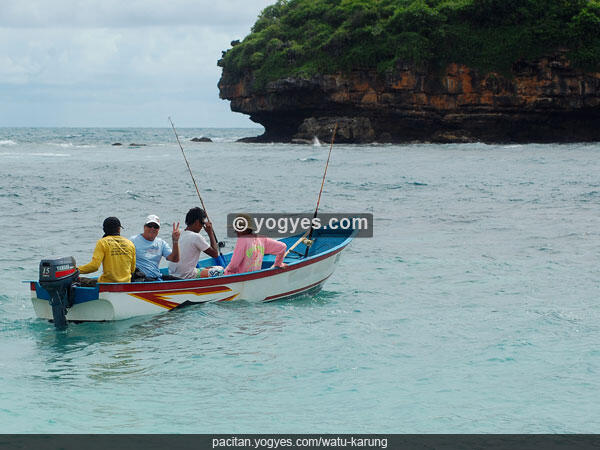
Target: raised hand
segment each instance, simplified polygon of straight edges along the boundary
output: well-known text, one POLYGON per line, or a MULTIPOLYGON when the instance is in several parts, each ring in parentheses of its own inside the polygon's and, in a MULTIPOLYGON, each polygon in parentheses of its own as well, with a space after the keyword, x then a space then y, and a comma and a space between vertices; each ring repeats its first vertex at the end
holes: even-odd
POLYGON ((173 223, 172 239, 174 244, 175 243, 178 242, 180 236, 180 232, 181 233, 179 228, 180 226, 180 222, 176 222, 178 223, 173 223))

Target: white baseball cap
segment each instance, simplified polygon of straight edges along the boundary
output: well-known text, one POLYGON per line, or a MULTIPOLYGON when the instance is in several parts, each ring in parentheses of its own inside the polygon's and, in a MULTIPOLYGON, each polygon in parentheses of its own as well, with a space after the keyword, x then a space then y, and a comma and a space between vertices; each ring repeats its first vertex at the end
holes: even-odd
POLYGON ((158 216, 156 215, 148 215, 144 224, 147 225, 151 223, 155 223, 156 224, 160 227, 160 220, 158 216))

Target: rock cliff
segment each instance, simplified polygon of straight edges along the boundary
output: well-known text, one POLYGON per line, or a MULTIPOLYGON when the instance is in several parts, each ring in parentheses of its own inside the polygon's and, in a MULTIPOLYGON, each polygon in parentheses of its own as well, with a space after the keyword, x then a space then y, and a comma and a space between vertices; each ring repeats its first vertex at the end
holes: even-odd
POLYGON ((225 70, 219 83, 220 97, 231 101, 231 110, 249 115, 251 120, 265 126, 265 134, 250 140, 284 142, 312 140, 315 135, 324 142, 329 140, 334 122, 339 122, 336 142, 354 143, 427 141, 435 142, 563 142, 600 140, 600 74, 573 68, 563 52, 534 61, 518 61, 513 65, 512 74, 505 76, 495 73, 484 74, 463 65, 451 64, 440 72, 433 73, 410 64, 398 64, 395 70, 385 75, 379 75, 373 71, 357 71, 347 74, 321 75, 309 79, 287 78, 268 83, 265 90, 254 90, 252 74, 248 73, 243 77, 234 77, 225 70))

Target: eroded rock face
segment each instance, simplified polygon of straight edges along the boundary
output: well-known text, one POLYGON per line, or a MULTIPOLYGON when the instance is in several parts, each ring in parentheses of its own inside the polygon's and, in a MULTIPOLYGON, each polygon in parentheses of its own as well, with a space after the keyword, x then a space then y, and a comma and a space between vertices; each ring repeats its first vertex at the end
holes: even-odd
POLYGON ((265 126, 265 134, 253 140, 270 141, 312 140, 316 136, 322 141, 329 141, 334 123, 338 122, 337 142, 396 142, 419 141, 446 142, 559 142, 600 140, 600 73, 587 73, 573 68, 563 53, 532 62, 520 61, 514 64, 511 78, 494 73, 484 75, 463 65, 452 64, 441 74, 433 74, 409 64, 398 65, 395 71, 384 76, 371 72, 315 76, 310 79, 288 78, 269 83, 265 92, 254 91, 251 73, 238 82, 224 72, 219 84, 220 98, 231 100, 231 110, 250 115, 250 119, 265 126))
POLYGON ((331 140, 334 123, 338 124, 335 140, 339 143, 358 143, 373 142, 376 137, 375 130, 372 128, 369 117, 319 117, 321 118, 310 117, 302 122, 293 138, 297 140, 302 139, 312 142, 312 138, 316 137, 321 141, 326 142, 331 140))

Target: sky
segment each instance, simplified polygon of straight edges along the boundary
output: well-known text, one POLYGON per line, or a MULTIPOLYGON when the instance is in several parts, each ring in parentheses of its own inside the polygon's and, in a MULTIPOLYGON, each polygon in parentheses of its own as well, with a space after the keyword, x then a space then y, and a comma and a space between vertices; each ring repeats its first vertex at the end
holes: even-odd
POLYGON ((229 49, 231 40, 244 39, 262 10, 276 0, 0 0, 0 127, 168 127, 169 115, 178 127, 258 127, 246 115, 231 112, 229 101, 219 99, 218 82, 222 70, 216 65, 223 51, 229 49))

